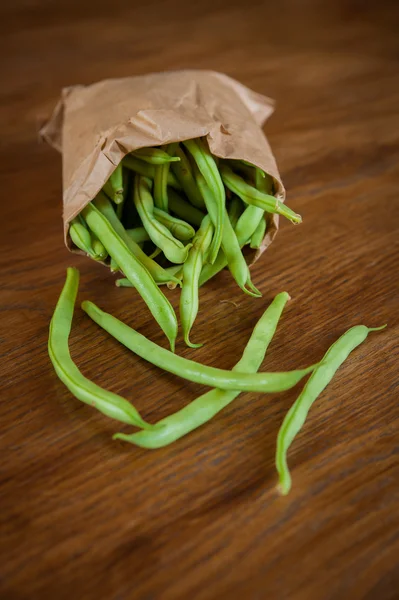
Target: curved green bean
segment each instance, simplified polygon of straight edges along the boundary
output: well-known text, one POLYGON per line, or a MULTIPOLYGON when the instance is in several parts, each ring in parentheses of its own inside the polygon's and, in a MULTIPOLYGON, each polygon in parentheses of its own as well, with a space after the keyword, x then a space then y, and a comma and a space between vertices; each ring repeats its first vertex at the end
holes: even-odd
POLYGON ((184 146, 188 149, 194 160, 198 170, 195 174, 196 181, 204 199, 206 207, 214 225, 215 230, 209 253, 209 262, 212 264, 215 260, 221 246, 225 213, 225 203, 226 199, 224 186, 216 163, 209 149, 207 144, 200 139, 194 140, 187 140, 183 142, 184 146))
POLYGON ((134 203, 144 226, 154 244, 163 251, 167 259, 173 263, 184 263, 187 257, 191 244, 185 246, 172 235, 170 231, 155 218, 153 201, 150 190, 149 180, 141 176, 136 176, 134 184, 134 203))
POLYGON ((336 372, 352 351, 366 339, 369 332, 378 331, 387 326, 371 328, 362 325, 353 327, 343 334, 328 350, 306 383, 301 393, 288 412, 278 433, 276 453, 276 468, 279 475, 279 489, 283 495, 287 495, 291 487, 291 478, 287 462, 287 452, 295 437, 304 424, 311 406, 331 380, 336 372))
POLYGON ((191 224, 199 228, 204 217, 206 215, 200 210, 184 200, 179 194, 170 188, 168 197, 169 201, 169 209, 175 213, 178 217, 191 224))
MULTIPOLYGON (((252 283, 249 268, 241 251, 240 245, 225 208, 224 224, 222 231, 221 249, 213 263, 205 266, 201 274, 200 281, 200 286, 204 279, 215 274, 227 265, 236 282, 245 293, 254 297, 260 297, 261 293, 257 289, 252 283)), ((204 195, 207 206, 209 206, 210 216, 215 218, 215 206, 209 197, 210 193, 209 188, 204 181, 199 186, 204 195)))
POLYGON ((161 165, 166 163, 177 162, 181 159, 177 156, 173 156, 169 154, 163 150, 156 148, 140 148, 131 153, 132 155, 138 158, 143 161, 153 165, 161 165))
MULTIPOLYGON (((155 166, 151 164, 145 162, 131 155, 126 155, 122 162, 124 166, 135 173, 142 175, 149 178, 153 180, 155 177, 155 166)), ((180 191, 181 187, 173 173, 169 171, 168 173, 167 180, 168 185, 180 191)))
POLYGON ((224 389, 247 391, 270 392, 277 392, 284 391, 293 387, 305 376, 315 369, 316 364, 304 369, 285 372, 249 374, 232 372, 200 364, 176 355, 152 342, 136 331, 118 319, 100 309, 92 302, 84 301, 81 308, 100 326, 121 343, 143 359, 167 371, 185 379, 208 386, 224 389))
POLYGON ((203 344, 195 344, 191 342, 189 338, 191 329, 193 325, 198 312, 199 302, 199 287, 198 283, 205 257, 209 249, 212 239, 214 228, 209 215, 204 218, 200 227, 193 240, 193 245, 183 266, 183 283, 180 298, 180 318, 184 340, 187 345, 192 348, 199 348, 203 344))
MULTIPOLYGON (((105 195, 100 192, 93 201, 94 206, 103 214, 117 234, 123 241, 129 249, 132 254, 141 262, 155 280, 160 282, 167 283, 171 281, 168 273, 165 273, 165 269, 145 254, 145 253, 131 237, 124 228, 117 216, 111 203, 105 195)), ((111 259, 111 272, 117 272, 121 266, 117 262, 113 256, 111 259)), ((175 280, 176 284, 180 284, 180 280, 175 280)))
POLYGON ((177 334, 177 321, 175 313, 169 301, 158 287, 151 275, 144 265, 130 251, 127 245, 115 231, 110 223, 98 209, 91 203, 83 209, 83 214, 90 228, 102 242, 111 257, 115 259, 125 275, 135 287, 146 303, 149 309, 169 340, 171 349, 174 350, 175 342, 177 334))
POLYGON ((50 324, 48 344, 48 351, 50 359, 59 378, 75 397, 87 404, 94 407, 106 416, 137 427, 148 429, 153 426, 144 421, 137 410, 125 399, 113 393, 102 388, 83 376, 71 358, 68 343, 72 322, 79 281, 79 273, 77 269, 68 268, 65 284, 59 298, 50 324))
MULTIPOLYGON (((138 446, 153 449, 165 446, 177 440, 210 420, 237 397, 240 392, 217 389, 213 389, 201 395, 182 409, 156 423, 151 431, 139 432, 131 434, 116 433, 113 438, 132 443, 138 446)), ((274 334, 281 315, 290 295, 284 292, 277 295, 257 323, 245 348, 242 356, 238 363, 233 367, 233 371, 245 373, 256 373, 262 362, 274 334)))
POLYGON ((191 225, 183 220, 177 218, 162 210, 155 207, 153 213, 157 220, 165 226, 171 233, 176 239, 183 241, 187 241, 193 238, 195 234, 195 231, 191 225))
POLYGON ((301 223, 301 216, 292 211, 290 208, 273 196, 265 194, 248 184, 240 177, 236 174, 227 166, 221 166, 220 171, 223 181, 227 188, 237 195, 247 204, 256 206, 267 212, 279 214, 285 217, 294 223, 301 223))
POLYGON ((254 297, 260 297, 261 294, 254 285, 251 280, 250 272, 249 268, 241 251, 240 245, 234 230, 228 217, 227 210, 226 213, 224 223, 222 242, 222 250, 229 269, 239 287, 246 293, 254 297))
POLYGON ((180 162, 172 163, 171 168, 176 178, 191 204, 195 207, 201 210, 205 208, 205 203, 193 175, 190 163, 183 149, 177 144, 173 148, 173 152, 180 158, 180 162))
MULTIPOLYGON (((248 205, 238 219, 234 228, 240 248, 244 246, 252 236, 261 221, 264 217, 264 211, 256 206, 248 205)), ((227 260, 223 251, 220 251, 214 264, 212 265, 206 265, 202 271, 199 284, 201 286, 227 266, 227 260)), ((271 181, 269 177, 263 178, 261 169, 256 169, 256 180, 257 184, 262 191, 271 190, 271 181)))

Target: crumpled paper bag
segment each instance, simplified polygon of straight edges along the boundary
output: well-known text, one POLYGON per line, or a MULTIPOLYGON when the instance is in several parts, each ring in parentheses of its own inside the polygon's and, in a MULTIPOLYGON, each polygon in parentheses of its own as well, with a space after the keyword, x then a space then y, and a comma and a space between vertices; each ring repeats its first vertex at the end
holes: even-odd
MULTIPOLYGON (((63 212, 65 243, 71 249, 67 234, 69 223, 96 195, 126 154, 141 147, 156 146, 198 137, 206 136, 211 152, 220 158, 243 159, 259 167, 273 177, 276 197, 284 202, 285 193, 271 149, 261 128, 273 111, 273 100, 254 92, 228 76, 214 71, 198 70, 183 70, 117 79, 108 79, 88 86, 78 85, 63 89, 60 99, 51 117, 41 130, 41 136, 63 155, 63 212)), ((278 215, 272 215, 265 237, 253 260, 258 258, 275 237, 278 227, 278 215)))

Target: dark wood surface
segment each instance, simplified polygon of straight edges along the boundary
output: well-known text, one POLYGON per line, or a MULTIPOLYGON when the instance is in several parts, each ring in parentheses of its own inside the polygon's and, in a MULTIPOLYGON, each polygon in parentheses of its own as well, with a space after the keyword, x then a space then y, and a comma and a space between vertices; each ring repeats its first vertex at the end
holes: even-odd
MULTIPOLYGON (((0 170, 1 174, 1 333, 1 525, 0 595, 1 599, 219 599, 399 599, 398 339, 399 109, 399 30, 397 2, 197 2, 45 2, 13 0, 0 8, 1 102, 0 170), (290 369, 317 361, 335 339, 353 324, 390 325, 354 352, 316 404, 288 456, 293 478, 293 491, 286 499, 277 496, 274 453, 277 430, 299 389, 279 395, 244 394, 207 425, 168 448, 152 452, 111 441, 119 426, 73 398, 55 375, 47 355, 48 325, 69 264, 81 270, 80 301, 89 297, 160 344, 166 342, 142 302, 133 291, 116 289, 107 270, 86 259, 70 255, 63 246, 61 214, 61 158, 38 139, 37 128, 58 98, 61 87, 105 78, 186 67, 218 69, 277 100, 277 111, 265 128, 287 189, 290 206, 304 216, 302 227, 283 223, 275 242, 254 268, 253 279, 264 295, 262 301, 243 296, 225 272, 204 288, 194 337, 206 343, 200 351, 190 351, 179 341, 178 353, 227 369, 237 361, 254 324, 272 297, 285 288, 292 296, 262 369, 290 369)), ((134 401, 147 420, 156 421, 196 397, 201 390, 142 362, 111 339, 83 314, 78 304, 71 339, 71 354, 86 376, 134 401)), ((176 307, 177 293, 169 294, 176 307)))

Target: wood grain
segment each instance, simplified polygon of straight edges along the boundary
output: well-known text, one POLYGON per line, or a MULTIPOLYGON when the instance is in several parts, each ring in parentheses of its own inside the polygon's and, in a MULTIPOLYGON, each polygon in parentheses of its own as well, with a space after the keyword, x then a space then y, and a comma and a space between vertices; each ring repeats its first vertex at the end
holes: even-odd
MULTIPOLYGON (((210 599, 387 600, 399 597, 398 338, 399 43, 397 2, 238 2, 234 0, 120 2, 13 0, 0 8, 1 87, 1 288, 0 292, 1 404, 1 599, 210 599), (194 337, 206 343, 199 352, 178 344, 178 353, 229 369, 238 359, 251 330, 266 305, 278 291, 287 290, 292 296, 263 368, 272 370, 297 368, 320 358, 330 343, 352 324, 390 325, 384 333, 375 334, 351 356, 312 410, 289 455, 294 490, 284 499, 275 492, 274 450, 277 431, 298 390, 279 395, 243 394, 211 422, 170 447, 150 452, 110 440, 118 426, 75 400, 54 375, 46 350, 48 324, 69 264, 81 269, 80 301, 88 297, 163 345, 164 338, 135 292, 115 288, 105 268, 67 253, 62 241, 60 156, 37 140, 37 127, 53 106, 63 85, 182 67, 217 69, 276 99, 277 111, 265 128, 288 191, 289 205, 305 219, 300 228, 284 223, 274 243, 254 268, 253 280, 263 293, 262 301, 243 296, 225 272, 204 288, 194 337)), ((86 376, 134 401, 147 420, 157 420, 196 397, 201 388, 164 373, 134 357, 93 324, 77 307, 71 339, 71 353, 86 376)), ((169 294, 176 307, 177 293, 169 294)))

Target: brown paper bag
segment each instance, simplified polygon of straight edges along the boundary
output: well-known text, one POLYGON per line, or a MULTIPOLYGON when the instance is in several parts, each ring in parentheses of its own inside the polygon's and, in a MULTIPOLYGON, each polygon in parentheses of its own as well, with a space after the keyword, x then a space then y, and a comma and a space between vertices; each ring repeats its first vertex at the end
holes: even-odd
MULTIPOLYGON (((243 159, 257 166, 273 177, 276 197, 284 202, 285 193, 271 149, 261 128, 273 111, 273 100, 252 91, 228 76, 217 72, 200 70, 184 70, 118 79, 109 79, 87 86, 79 85, 65 88, 51 118, 41 130, 42 137, 63 154, 63 213, 65 241, 69 249, 68 224, 96 195, 126 154, 139 148, 162 145, 177 141, 206 136, 212 153, 220 158, 243 159)), ((278 229, 278 216, 273 214, 262 245, 255 255, 255 261, 272 241, 278 229)))

